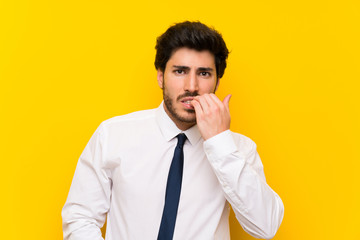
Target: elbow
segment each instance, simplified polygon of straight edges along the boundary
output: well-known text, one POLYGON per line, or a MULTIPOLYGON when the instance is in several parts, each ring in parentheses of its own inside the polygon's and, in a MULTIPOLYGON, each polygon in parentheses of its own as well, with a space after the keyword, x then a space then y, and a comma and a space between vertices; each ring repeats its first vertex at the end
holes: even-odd
POLYGON ((269 228, 264 227, 255 229, 248 229, 243 227, 244 230, 250 235, 255 238, 262 239, 272 239, 276 235, 278 228, 274 228, 271 226, 267 227, 269 228))
POLYGON ((268 225, 263 232, 264 235, 261 237, 265 239, 270 239, 274 238, 282 222, 284 214, 284 207, 282 201, 280 200, 278 207, 278 212, 277 210, 275 214, 274 212, 271 222, 270 220, 268 225))
POLYGON ((61 212, 62 221, 63 239, 66 240, 70 239, 71 231, 71 223, 73 222, 69 213, 69 210, 68 212, 65 205, 61 212))
POLYGON ((281 221, 280 219, 280 223, 275 222, 271 224, 269 224, 269 226, 264 227, 256 233, 251 234, 250 232, 247 232, 251 235, 256 238, 263 239, 270 239, 274 238, 280 226, 281 221))
POLYGON ((284 214, 284 207, 282 201, 280 200, 275 211, 271 211, 271 212, 267 217, 263 217, 261 221, 257 222, 257 224, 253 223, 252 228, 244 228, 244 230, 250 234, 252 236, 256 238, 263 239, 273 239, 276 234, 282 222, 284 214))
POLYGON ((275 237, 277 230, 277 229, 273 230, 272 230, 268 232, 264 232, 262 236, 259 236, 259 238, 264 239, 271 239, 275 237))
POLYGON ((272 227, 268 230, 263 232, 263 236, 259 237, 261 238, 264 239, 270 239, 274 238, 280 226, 280 223, 278 226, 274 226, 272 227))

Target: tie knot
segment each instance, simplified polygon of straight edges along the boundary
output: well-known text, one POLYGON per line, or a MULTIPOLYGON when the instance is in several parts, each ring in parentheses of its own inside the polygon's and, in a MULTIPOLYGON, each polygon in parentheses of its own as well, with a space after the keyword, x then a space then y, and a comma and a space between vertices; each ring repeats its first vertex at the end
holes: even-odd
POLYGON ((178 147, 182 148, 184 144, 186 139, 187 139, 186 135, 183 133, 181 133, 177 135, 178 140, 177 147, 178 147))

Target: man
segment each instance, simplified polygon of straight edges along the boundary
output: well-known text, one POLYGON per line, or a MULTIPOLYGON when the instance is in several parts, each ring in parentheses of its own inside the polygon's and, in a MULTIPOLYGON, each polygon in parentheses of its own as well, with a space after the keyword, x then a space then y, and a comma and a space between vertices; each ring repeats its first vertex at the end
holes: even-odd
POLYGON ((171 27, 158 38, 156 47, 157 51, 155 63, 158 83, 163 90, 163 101, 157 109, 147 110, 113 118, 103 122, 97 129, 80 157, 68 197, 62 212, 64 239, 83 240, 93 240, 102 239, 100 230, 107 216, 106 239, 112 240, 119 239, 172 239, 187 240, 230 239, 228 219, 230 203, 242 228, 254 237, 270 239, 274 236, 281 223, 283 216, 283 204, 280 198, 266 183, 261 161, 257 152, 255 143, 247 137, 230 131, 229 95, 221 102, 214 94, 225 69, 228 50, 220 34, 216 31, 199 22, 182 22, 171 27))

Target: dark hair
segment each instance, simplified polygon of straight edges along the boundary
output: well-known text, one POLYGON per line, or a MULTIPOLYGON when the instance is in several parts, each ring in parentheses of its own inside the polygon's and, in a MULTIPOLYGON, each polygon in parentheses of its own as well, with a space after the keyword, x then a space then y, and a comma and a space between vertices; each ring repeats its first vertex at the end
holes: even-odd
POLYGON ((199 22, 194 22, 186 21, 174 25, 167 29, 167 31, 157 38, 157 43, 155 48, 157 51, 155 61, 155 65, 156 69, 159 69, 164 72, 165 70, 166 64, 174 52, 180 48, 185 47, 199 51, 206 50, 210 51, 214 55, 215 59, 216 71, 218 80, 223 76, 226 66, 226 62, 229 52, 223 39, 220 33, 213 29, 199 22))

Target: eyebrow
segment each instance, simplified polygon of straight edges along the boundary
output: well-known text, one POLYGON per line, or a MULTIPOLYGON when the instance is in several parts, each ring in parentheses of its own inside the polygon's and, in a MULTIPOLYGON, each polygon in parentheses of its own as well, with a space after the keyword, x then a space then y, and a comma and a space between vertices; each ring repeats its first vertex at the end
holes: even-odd
POLYGON ((189 70, 190 68, 191 67, 178 65, 173 65, 173 68, 184 70, 189 70))
POLYGON ((201 67, 197 69, 200 71, 207 71, 212 72, 213 70, 213 68, 208 67, 210 68, 205 67, 201 67))
MULTIPOLYGON (((201 71, 207 71, 211 72, 215 70, 214 69, 209 67, 200 67, 196 70, 201 71)), ((173 65, 173 68, 185 70, 189 70, 190 68, 191 67, 178 65, 173 65)))

